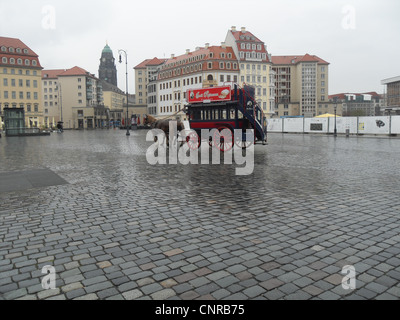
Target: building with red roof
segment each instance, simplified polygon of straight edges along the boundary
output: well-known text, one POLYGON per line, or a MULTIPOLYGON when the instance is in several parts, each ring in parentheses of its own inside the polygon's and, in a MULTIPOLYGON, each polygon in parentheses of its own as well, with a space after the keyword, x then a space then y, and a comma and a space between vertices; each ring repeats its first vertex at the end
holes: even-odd
POLYGON ((207 44, 203 47, 198 47, 192 52, 186 49, 186 53, 179 56, 173 55, 161 65, 157 80, 157 115, 164 116, 172 115, 179 112, 183 109, 186 102, 186 94, 187 90, 192 89, 230 85, 238 82, 239 74, 239 67, 237 58, 232 48, 222 43, 221 46, 211 46, 207 44))
POLYGON ((302 55, 272 56, 271 61, 273 65, 272 68, 275 73, 275 85, 277 112, 277 116, 297 116, 314 117, 326 113, 332 106, 328 99, 329 91, 329 63, 315 55, 308 54, 302 55))
POLYGON ((384 102, 383 96, 375 92, 367 92, 365 93, 341 93, 337 94, 329 95, 329 101, 335 105, 339 105, 342 111, 342 116, 377 116, 381 115, 381 108, 384 102))
POLYGON ((136 102, 140 105, 147 105, 148 113, 155 115, 157 112, 157 89, 155 83, 157 81, 158 73, 161 67, 166 60, 155 57, 152 59, 147 59, 142 62, 134 68, 135 72, 135 84, 136 102))
POLYGON ((20 108, 24 109, 25 115, 25 127, 40 127, 44 125, 45 121, 45 117, 43 113, 41 87, 41 72, 42 68, 39 60, 39 56, 29 47, 19 39, 6 37, 0 37, 0 128, 2 123, 1 115, 4 108, 20 108))
POLYGON ((256 90, 256 99, 259 105, 263 108, 264 112, 271 116, 275 114, 275 87, 274 76, 272 69, 271 57, 267 50, 266 44, 243 26, 240 31, 234 26, 228 31, 225 42, 227 45, 232 47, 239 62, 240 73, 239 78, 239 84, 241 85, 246 84, 254 86, 256 90))
POLYGON ((104 104, 102 82, 93 74, 78 66, 75 66, 69 69, 64 69, 42 70, 41 74, 42 79, 44 115, 48 120, 48 126, 53 126, 60 121, 64 123, 64 129, 93 129, 98 127, 102 127, 109 117, 109 111, 104 104))

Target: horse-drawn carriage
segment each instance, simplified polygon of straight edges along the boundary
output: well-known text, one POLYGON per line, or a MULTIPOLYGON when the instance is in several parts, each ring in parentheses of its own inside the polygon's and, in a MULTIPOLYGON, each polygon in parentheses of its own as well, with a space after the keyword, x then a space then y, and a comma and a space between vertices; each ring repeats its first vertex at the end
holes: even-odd
MULTIPOLYGON (((189 131, 184 122, 178 121, 178 129, 181 142, 183 137, 191 149, 198 149, 202 142, 208 142, 211 146, 215 146, 224 152, 229 151, 233 148, 235 143, 238 147, 246 148, 253 143, 261 142, 265 145, 267 142, 267 129, 266 118, 262 110, 255 100, 255 91, 254 87, 246 86, 242 89, 235 85, 233 89, 230 87, 217 87, 192 90, 188 90, 187 95, 188 104, 185 108, 185 112, 188 119, 191 131, 189 131), (208 137, 208 141, 202 141, 201 138, 203 129, 210 130, 215 129, 212 137, 208 137), (252 129, 252 137, 248 136, 247 129, 252 129), (236 130, 241 130, 241 134, 235 134, 236 130)), ((160 129, 166 133, 168 138, 170 120, 157 120, 148 116, 145 123, 152 123, 152 127, 160 129)))

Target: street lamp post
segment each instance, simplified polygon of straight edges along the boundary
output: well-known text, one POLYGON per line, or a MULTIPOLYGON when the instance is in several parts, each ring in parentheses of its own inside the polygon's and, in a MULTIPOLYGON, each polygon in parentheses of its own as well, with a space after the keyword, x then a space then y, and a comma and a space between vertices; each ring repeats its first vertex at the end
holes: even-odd
POLYGON ((334 109, 335 117, 335 122, 334 133, 334 137, 337 137, 337 97, 335 97, 334 100, 335 105, 334 109))
POLYGON ((126 135, 129 136, 130 136, 129 126, 128 126, 129 108, 129 104, 128 100, 129 96, 128 91, 128 65, 127 52, 124 50, 119 50, 119 63, 122 63, 122 54, 123 52, 125 56, 126 66, 126 98, 127 110, 126 121, 127 131, 126 135))

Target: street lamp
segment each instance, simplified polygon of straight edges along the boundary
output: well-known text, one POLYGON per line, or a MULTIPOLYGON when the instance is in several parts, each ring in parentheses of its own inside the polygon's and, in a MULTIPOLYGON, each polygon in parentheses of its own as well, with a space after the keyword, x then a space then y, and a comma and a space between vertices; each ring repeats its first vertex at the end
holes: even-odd
POLYGON ((337 137, 337 97, 335 97, 334 100, 335 105, 334 109, 335 117, 335 122, 334 133, 334 137, 337 137))
POLYGON ((126 121, 127 131, 126 136, 130 136, 129 128, 128 124, 129 110, 129 104, 128 100, 129 96, 128 91, 128 65, 127 52, 124 50, 120 50, 118 51, 119 55, 119 63, 122 63, 122 54, 123 52, 125 56, 126 66, 126 96, 127 110, 126 121))

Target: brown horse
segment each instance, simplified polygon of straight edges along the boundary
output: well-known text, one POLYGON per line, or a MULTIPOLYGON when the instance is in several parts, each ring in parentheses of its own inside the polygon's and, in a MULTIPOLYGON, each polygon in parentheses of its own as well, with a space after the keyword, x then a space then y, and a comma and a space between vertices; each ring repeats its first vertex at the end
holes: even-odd
MULTIPOLYGON (((183 122, 179 120, 167 119, 161 119, 159 120, 150 115, 146 115, 144 119, 144 125, 149 125, 153 129, 158 129, 162 130, 165 134, 167 141, 167 145, 169 145, 169 138, 170 122, 173 121, 177 121, 177 130, 176 134, 179 134, 179 132, 185 129, 183 122)), ((157 139, 156 137, 155 140, 157 139)))

